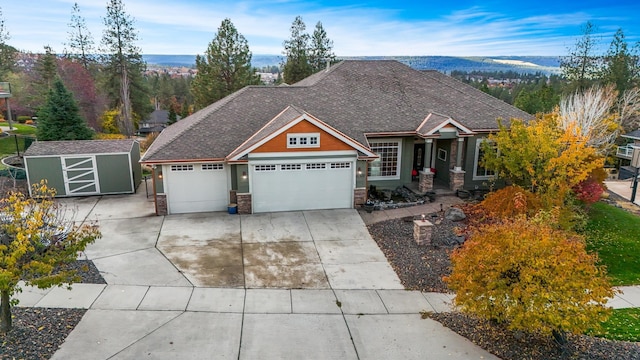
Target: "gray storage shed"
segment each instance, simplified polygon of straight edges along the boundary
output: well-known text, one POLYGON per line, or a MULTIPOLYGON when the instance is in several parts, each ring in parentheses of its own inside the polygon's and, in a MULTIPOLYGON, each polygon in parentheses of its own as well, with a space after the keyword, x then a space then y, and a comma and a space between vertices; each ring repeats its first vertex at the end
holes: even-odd
POLYGON ((134 193, 142 178, 140 159, 140 147, 138 142, 134 140, 77 140, 75 141, 40 141, 32 144, 24 154, 25 168, 29 185, 37 184, 43 179, 47 180, 49 186, 56 189, 58 197, 103 195, 108 194, 134 193))

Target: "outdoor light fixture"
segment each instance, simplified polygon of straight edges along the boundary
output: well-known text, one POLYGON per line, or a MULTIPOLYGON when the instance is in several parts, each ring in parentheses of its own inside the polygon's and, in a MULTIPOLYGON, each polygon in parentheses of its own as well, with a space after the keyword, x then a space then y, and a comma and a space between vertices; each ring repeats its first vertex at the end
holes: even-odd
POLYGON ((357 172, 357 173, 359 176, 362 175, 362 171, 360 167, 358 167, 357 172))
POLYGON ((244 171, 242 173, 242 179, 245 180, 247 179, 247 173, 248 172, 244 171))
POLYGON ((424 223, 426 220, 426 215, 425 214, 421 214, 421 219, 424 223))
POLYGON ((163 178, 163 174, 161 173, 159 173, 158 178, 161 179, 163 178))

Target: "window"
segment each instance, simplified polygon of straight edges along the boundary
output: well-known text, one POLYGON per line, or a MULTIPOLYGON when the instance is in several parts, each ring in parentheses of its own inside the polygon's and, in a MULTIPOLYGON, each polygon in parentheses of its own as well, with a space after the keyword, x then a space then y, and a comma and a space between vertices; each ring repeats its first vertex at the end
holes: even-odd
POLYGON ((255 171, 275 171, 276 169, 276 165, 255 165, 255 171))
MULTIPOLYGON (((495 175, 494 171, 487 169, 483 166, 484 154, 485 153, 482 144, 489 141, 485 139, 480 139, 476 141, 476 147, 474 165, 474 169, 473 180, 485 180, 495 175)), ((492 147, 491 146, 492 151, 498 151, 494 143, 492 147)))
POLYGON ((223 164, 202 164, 201 166, 201 170, 203 171, 222 170, 223 170, 224 166, 223 164))
POLYGON ((370 178, 391 179, 400 179, 400 159, 401 151, 400 149, 401 141, 385 141, 383 142, 370 142, 372 151, 377 154, 379 158, 369 163, 368 168, 368 173, 370 178))
POLYGON ((189 164, 190 165, 171 165, 171 171, 176 171, 174 172, 181 171, 193 171, 194 169, 193 165, 189 164))
POLYGON ((301 170, 301 164, 284 164, 280 165, 280 170, 285 171, 301 170))
POLYGON ((437 154, 437 156, 438 160, 445 161, 447 160, 447 152, 445 149, 439 148, 437 154))
POLYGON ((351 168, 351 163, 349 162, 341 162, 337 163, 331 163, 330 166, 331 169, 347 169, 351 168))
POLYGON ((326 168, 326 164, 324 163, 308 163, 310 164, 306 164, 306 169, 309 170, 315 170, 324 169, 326 168))
POLYGON ((316 133, 309 133, 307 134, 287 134, 287 140, 288 148, 311 148, 320 146, 319 141, 320 134, 316 133))

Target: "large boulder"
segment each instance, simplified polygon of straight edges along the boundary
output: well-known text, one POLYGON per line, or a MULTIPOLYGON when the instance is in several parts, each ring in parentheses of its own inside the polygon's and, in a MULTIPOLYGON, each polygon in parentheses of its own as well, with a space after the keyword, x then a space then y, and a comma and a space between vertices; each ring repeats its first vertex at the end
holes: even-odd
POLYGON ((466 216, 462 210, 458 208, 454 207, 448 208, 445 214, 445 218, 452 221, 459 221, 463 220, 467 217, 466 216))

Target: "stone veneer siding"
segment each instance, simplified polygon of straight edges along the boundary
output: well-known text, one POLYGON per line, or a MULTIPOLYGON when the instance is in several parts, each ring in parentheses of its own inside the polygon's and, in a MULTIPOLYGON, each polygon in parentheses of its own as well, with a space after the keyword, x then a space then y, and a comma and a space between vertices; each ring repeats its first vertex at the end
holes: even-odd
POLYGON ((423 193, 429 191, 433 189, 434 173, 430 171, 428 172, 420 171, 419 174, 419 182, 418 187, 419 191, 423 193))
POLYGON ((251 194, 249 193, 238 193, 237 195, 236 193, 237 201, 237 208, 238 214, 251 214, 252 212, 252 201, 251 194))
POLYGON ((450 189, 454 191, 460 190, 464 188, 465 171, 461 170, 450 170, 450 189))
POLYGON ((162 216, 168 214, 168 209, 167 198, 165 194, 156 194, 156 215, 162 216))
POLYGON ((354 205, 357 206, 362 205, 366 202, 367 198, 367 189, 365 188, 357 188, 355 189, 354 190, 354 205))
POLYGON ((414 220, 414 239, 419 246, 431 245, 433 228, 433 224, 429 221, 425 220, 414 220))

